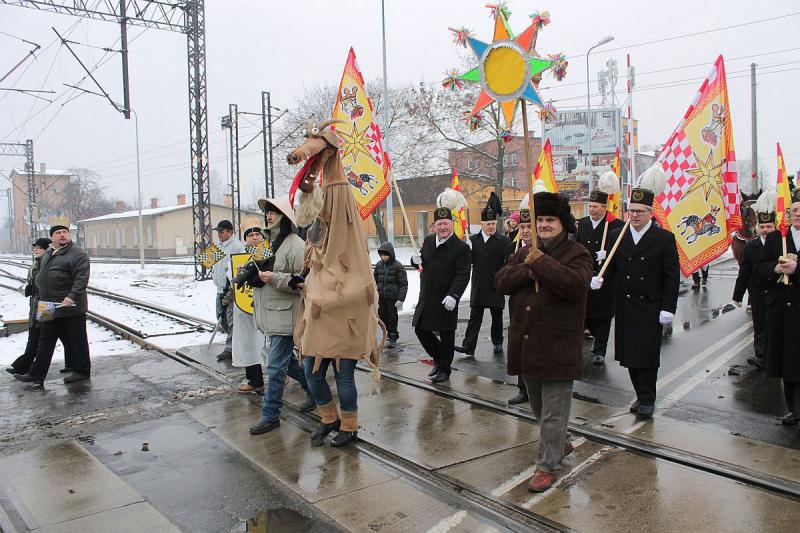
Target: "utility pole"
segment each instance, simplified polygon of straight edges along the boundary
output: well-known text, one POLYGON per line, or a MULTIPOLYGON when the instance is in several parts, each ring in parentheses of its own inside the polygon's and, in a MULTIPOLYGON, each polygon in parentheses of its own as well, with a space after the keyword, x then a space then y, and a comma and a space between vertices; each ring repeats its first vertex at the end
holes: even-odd
POLYGON ((234 230, 239 237, 241 237, 241 231, 240 224, 241 220, 240 201, 240 178, 239 155, 238 104, 229 104, 229 113, 227 123, 229 130, 230 152, 230 171, 231 211, 231 220, 234 226, 234 230))
POLYGON ((270 92, 262 91, 262 127, 264 155, 265 191, 266 197, 274 198, 275 192, 273 161, 272 127, 271 100, 271 96, 270 92))
MULTIPOLYGON (((382 24, 383 67, 383 100, 382 104, 383 126, 383 145, 384 151, 388 153, 389 147, 387 136, 389 125, 389 98, 387 72, 386 45, 385 4, 384 6, 384 0, 381 1, 382 24)), ((390 187, 390 192, 385 202, 387 213, 387 237, 389 242, 394 244, 394 223, 393 200, 392 192, 390 187)))
POLYGON ((637 172, 636 163, 636 148, 634 122, 632 110, 633 89, 635 85, 635 68, 631 65, 630 58, 630 54, 627 54, 628 80, 627 79, 628 101, 628 130, 629 134, 628 155, 629 155, 628 162, 629 166, 628 171, 628 186, 625 192, 625 197, 629 197, 631 192, 632 184, 636 183, 637 172))
POLYGON ((120 21, 121 34, 120 38, 121 48, 122 76, 123 90, 123 108, 122 113, 126 119, 130 119, 130 94, 129 85, 128 62, 128 46, 127 29, 128 19, 126 11, 126 0, 120 0, 119 5, 120 13, 119 17, 120 21))
POLYGON ((751 176, 752 182, 751 194, 756 194, 759 189, 758 162, 757 135, 757 111, 756 78, 756 63, 750 64, 751 74, 751 125, 752 137, 751 141, 752 145, 752 172, 751 176))

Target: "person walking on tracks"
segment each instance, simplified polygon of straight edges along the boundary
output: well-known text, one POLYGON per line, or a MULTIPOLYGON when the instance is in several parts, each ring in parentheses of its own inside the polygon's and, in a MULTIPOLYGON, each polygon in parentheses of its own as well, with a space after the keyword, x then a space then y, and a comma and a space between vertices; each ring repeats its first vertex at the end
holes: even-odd
POLYGON ((66 353, 70 354, 69 366, 72 370, 64 376, 64 383, 71 383, 90 379, 91 365, 86 326, 86 313, 88 309, 87 290, 90 273, 90 260, 88 254, 72 242, 69 227, 62 225, 55 225, 50 228, 51 246, 43 255, 35 280, 39 298, 37 317, 42 324, 36 355, 27 374, 15 374, 14 378, 20 381, 42 384, 47 375, 57 340, 61 341, 66 353))
MULTIPOLYGON (((608 193, 596 189, 591 192, 588 204, 589 215, 579 219, 576 240, 585 246, 594 258, 594 275, 598 273, 605 259, 607 250, 613 242, 609 238, 609 233, 622 227, 624 223, 615 217, 609 220, 607 208, 608 193), (605 244, 602 239, 605 232, 605 244)), ((592 349, 592 364, 597 365, 604 365, 611 324, 614 313, 614 302, 615 288, 610 279, 601 289, 589 292, 586 311, 586 328, 594 338, 594 343, 592 349)))
MULTIPOLYGON (((583 342, 584 316, 589 284, 592 274, 592 257, 584 246, 568 238, 568 232, 575 231, 574 220, 570 214, 568 199, 563 194, 540 192, 533 196, 539 245, 522 247, 495 276, 498 291, 512 296, 508 349, 508 373, 524 378, 531 406, 540 426, 539 450, 535 472, 527 485, 531 492, 541 492, 553 485, 563 458, 574 449, 568 439, 567 428, 572 397, 573 380, 581 378, 583 369, 583 342)), ((524 209, 521 213, 521 234, 525 240, 530 233, 530 214, 524 209)))
POLYGON ((233 224, 228 220, 221 220, 213 230, 218 231, 219 242, 218 246, 226 254, 223 259, 214 264, 211 271, 212 280, 217 289, 216 310, 216 315, 222 329, 227 335, 224 350, 217 355, 217 361, 231 360, 232 356, 233 328, 233 312, 235 305, 233 301, 231 264, 230 255, 245 252, 245 246, 234 234, 233 224))
POLYGON ((753 346, 755 354, 747 359, 749 364, 759 369, 765 365, 766 343, 766 312, 765 301, 770 285, 770 275, 760 275, 756 273, 756 269, 763 253, 766 237, 775 230, 775 212, 757 212, 757 226, 758 236, 746 244, 736 281, 732 299, 737 306, 741 307, 744 294, 748 292, 748 303, 751 308, 751 318, 753 323, 754 337, 753 346))
POLYGON ((434 234, 425 238, 421 250, 421 264, 412 266, 421 267, 419 298, 413 320, 413 326, 416 334, 426 352, 434 361, 434 367, 429 374, 432 382, 439 383, 449 380, 454 352, 455 333, 458 313, 458 302, 466 288, 470 278, 470 253, 469 246, 455 235, 452 214, 450 208, 440 207, 434 213, 434 234))
MULTIPOLYGON (((633 189, 629 206, 630 228, 625 230, 615 255, 608 259, 610 263, 605 277, 616 284, 615 312, 615 359, 627 368, 637 398, 629 410, 644 419, 653 418, 663 326, 671 324, 676 309, 680 279, 678 254, 675 237, 672 233, 656 226, 653 222, 652 204, 655 196, 653 189, 662 190, 663 171, 652 166, 642 177, 641 186, 633 189)), ((604 286, 604 278, 593 276, 590 287, 597 291, 604 286)), ((611 234, 611 242, 617 242, 621 229, 611 234)))
POLYGON ((462 346, 455 346, 455 351, 469 355, 474 355, 485 310, 489 309, 491 316, 491 338, 494 354, 503 354, 503 313, 506 298, 495 290, 495 276, 504 263, 506 250, 509 244, 508 238, 497 232, 497 213, 488 205, 481 211, 481 232, 470 237, 471 245, 472 279, 470 301, 470 316, 462 346))

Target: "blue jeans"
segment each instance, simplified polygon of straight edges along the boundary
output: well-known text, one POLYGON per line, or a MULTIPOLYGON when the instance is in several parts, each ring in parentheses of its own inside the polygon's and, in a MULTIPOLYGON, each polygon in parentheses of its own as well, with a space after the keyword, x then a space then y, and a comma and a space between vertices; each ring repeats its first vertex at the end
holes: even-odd
POLYGON ((330 365, 334 366, 335 378, 340 407, 342 411, 352 412, 357 411, 357 400, 358 396, 354 376, 357 361, 352 359, 340 359, 339 369, 336 368, 335 360, 330 358, 323 359, 319 369, 316 373, 312 372, 315 360, 313 357, 306 357, 303 361, 306 376, 308 383, 317 405, 326 405, 334 399, 326 379, 327 370, 330 365))
POLYGON ((283 393, 286 374, 298 382, 306 393, 310 394, 305 374, 301 368, 298 361, 293 352, 294 344, 292 336, 269 335, 269 348, 264 347, 261 351, 266 351, 268 382, 268 388, 265 395, 262 413, 263 417, 271 421, 277 421, 283 404, 283 393))

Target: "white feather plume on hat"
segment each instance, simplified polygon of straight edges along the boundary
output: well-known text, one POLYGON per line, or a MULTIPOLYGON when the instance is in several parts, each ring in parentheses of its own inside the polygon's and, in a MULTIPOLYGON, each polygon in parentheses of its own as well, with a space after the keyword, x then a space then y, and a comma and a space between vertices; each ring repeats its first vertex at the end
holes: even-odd
POLYGON ((437 207, 445 207, 453 210, 457 210, 467 207, 467 201, 462 193, 447 186, 444 191, 437 197, 436 202, 437 207))
POLYGON ((762 193, 756 201, 754 207, 755 211, 759 213, 772 213, 776 211, 778 193, 775 189, 770 189, 762 192, 762 193))
MULTIPOLYGON (((534 195, 540 192, 547 192, 547 189, 543 180, 538 178, 534 183, 533 191, 534 195)), ((529 209, 529 195, 527 192, 519 204, 519 209, 529 209)))
POLYGON ((665 190, 667 181, 664 171, 660 163, 657 162, 646 170, 639 179, 638 188, 645 189, 653 192, 654 196, 657 196, 665 190))
POLYGON ((598 190, 608 194, 617 194, 620 190, 620 183, 618 177, 613 171, 609 170, 601 175, 598 182, 598 190))

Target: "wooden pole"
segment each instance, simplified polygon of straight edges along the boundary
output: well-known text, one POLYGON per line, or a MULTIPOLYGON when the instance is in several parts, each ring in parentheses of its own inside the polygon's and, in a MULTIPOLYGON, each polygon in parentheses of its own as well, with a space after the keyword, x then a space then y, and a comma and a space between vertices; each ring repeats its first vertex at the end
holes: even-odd
POLYGON ((536 247, 538 244, 538 237, 535 224, 536 219, 534 206, 533 191, 534 187, 531 164, 529 131, 528 129, 527 108, 526 101, 522 98, 522 114, 524 133, 524 143, 527 175, 529 182, 529 208, 531 221, 532 237, 532 241, 531 246, 536 247))
POLYGON ((602 278, 610 262, 617 250, 621 241, 625 234, 630 224, 630 220, 627 220, 624 225, 617 239, 605 260, 603 265, 598 273, 597 277, 602 278))
MULTIPOLYGON (((392 186, 397 195, 403 218, 407 228, 408 228, 412 248, 415 254, 419 253, 414 236, 414 228, 410 225, 406 210, 405 209, 403 200, 395 177, 391 168, 389 170, 389 174, 392 186)), ((393 213, 389 213, 389 216, 393 216, 393 213)))
MULTIPOLYGON (((782 235, 782 258, 787 258, 788 251, 787 248, 787 239, 786 235, 782 235)), ((781 279, 781 283, 788 285, 789 283, 789 278, 787 274, 782 274, 781 279)))
POLYGON ((605 224, 602 236, 600 249, 601 251, 605 250, 605 245, 607 237, 608 229, 609 223, 608 225, 608 220, 604 218, 604 224, 605 224))

